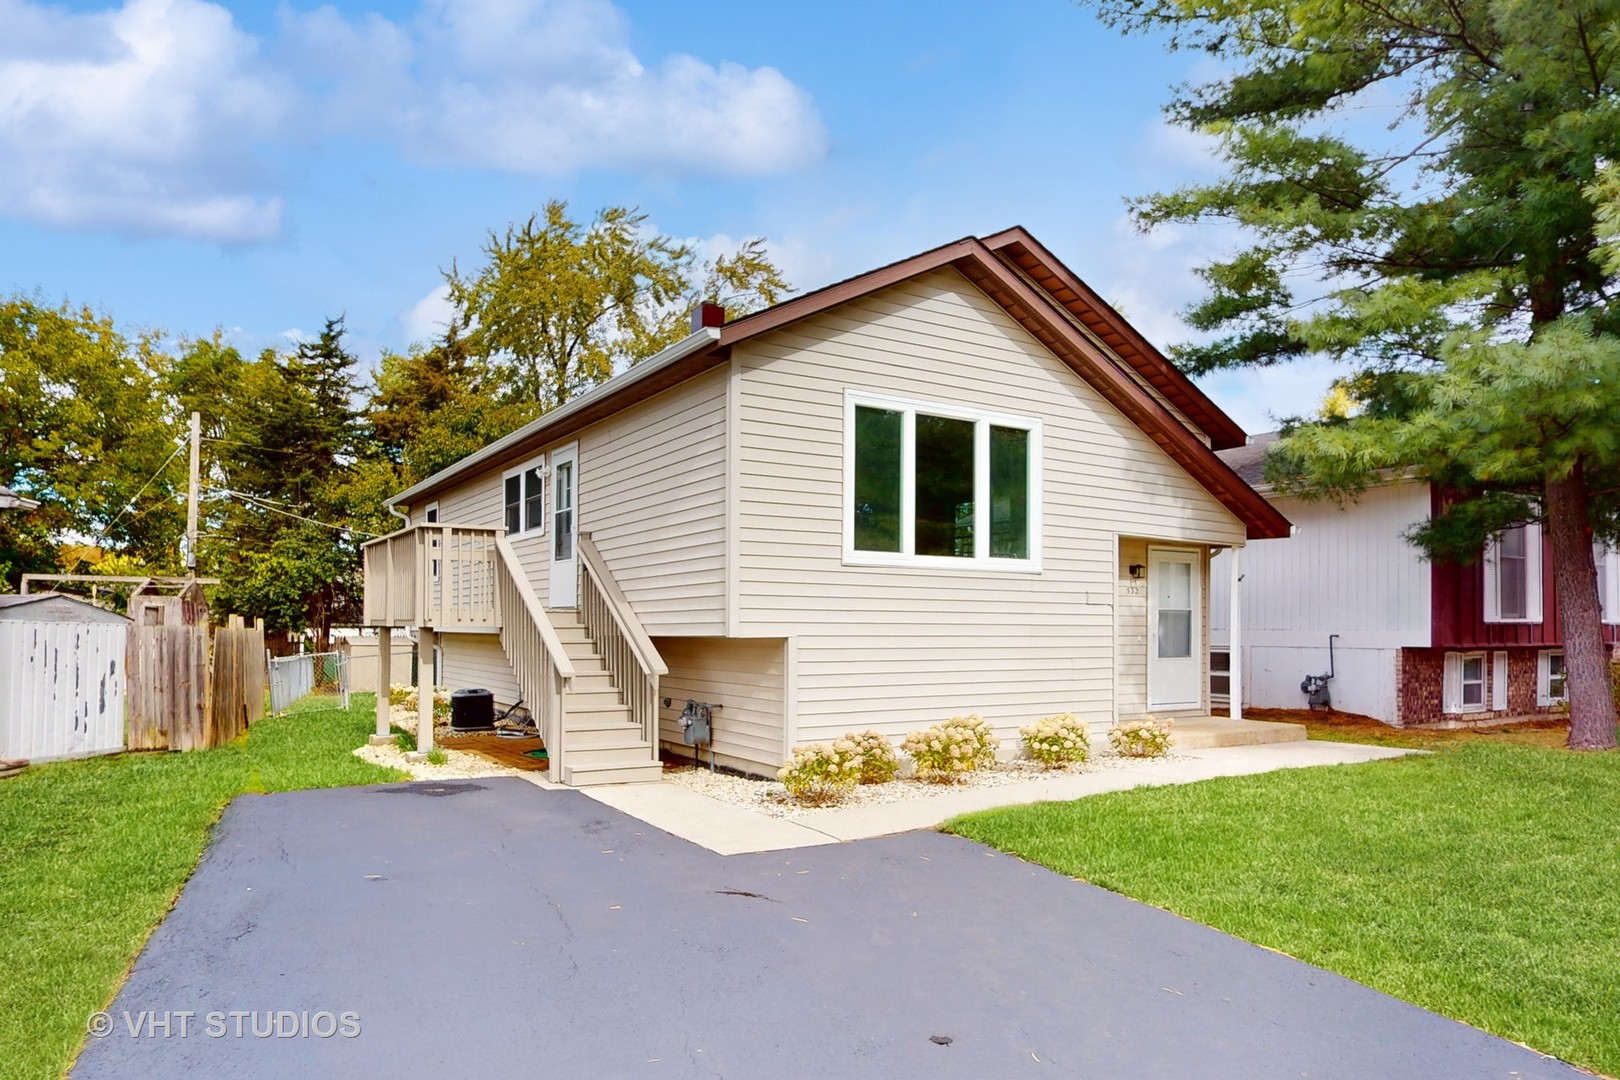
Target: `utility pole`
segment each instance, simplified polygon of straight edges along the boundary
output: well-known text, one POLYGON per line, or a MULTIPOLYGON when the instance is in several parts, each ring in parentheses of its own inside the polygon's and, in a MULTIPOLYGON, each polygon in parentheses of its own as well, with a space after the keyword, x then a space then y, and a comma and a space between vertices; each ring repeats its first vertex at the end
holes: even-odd
POLYGON ((187 544, 185 559, 188 577, 196 578, 196 554, 198 538, 198 526, 200 486, 200 412, 192 411, 190 419, 190 448, 187 517, 187 544))

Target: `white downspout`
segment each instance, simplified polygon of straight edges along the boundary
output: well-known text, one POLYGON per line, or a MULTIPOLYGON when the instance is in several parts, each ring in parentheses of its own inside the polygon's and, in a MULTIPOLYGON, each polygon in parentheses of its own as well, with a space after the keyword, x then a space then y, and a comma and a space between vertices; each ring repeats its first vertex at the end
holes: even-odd
POLYGON ((1242 720, 1243 688, 1242 678, 1244 668, 1242 648, 1241 584, 1243 577, 1241 568, 1243 545, 1234 545, 1228 549, 1230 556, 1229 610, 1228 618, 1229 634, 1229 717, 1233 720, 1242 720))

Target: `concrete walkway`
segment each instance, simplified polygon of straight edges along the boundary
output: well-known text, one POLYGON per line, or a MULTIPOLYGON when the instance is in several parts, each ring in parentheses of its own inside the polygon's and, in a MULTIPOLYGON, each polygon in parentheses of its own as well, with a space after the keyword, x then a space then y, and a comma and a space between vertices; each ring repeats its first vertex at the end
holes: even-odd
POLYGON ((900 802, 811 811, 792 819, 776 818, 723 802, 670 783, 607 786, 581 789, 583 794, 664 831, 723 855, 802 848, 932 828, 959 814, 1011 805, 1066 800, 1137 787, 1189 783, 1218 777, 1262 773, 1280 769, 1356 763, 1404 756, 1408 750, 1348 743, 1296 741, 1262 745, 1176 751, 1176 759, 1137 767, 1049 777, 996 787, 943 790, 937 795, 900 802))

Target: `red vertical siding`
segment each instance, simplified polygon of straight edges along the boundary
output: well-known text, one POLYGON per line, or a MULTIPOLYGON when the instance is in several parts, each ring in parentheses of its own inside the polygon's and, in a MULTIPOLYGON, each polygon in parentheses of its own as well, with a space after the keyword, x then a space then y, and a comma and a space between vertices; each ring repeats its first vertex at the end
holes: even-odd
MULTIPOLYGON (((1524 646, 1555 647, 1562 644, 1561 631, 1551 555, 1543 529, 1541 569, 1543 596, 1543 621, 1539 623, 1487 623, 1484 618, 1484 569, 1482 560, 1466 565, 1431 563, 1432 642, 1435 648, 1459 649, 1519 645, 1524 646)), ((1619 627, 1604 625, 1604 639, 1612 645, 1620 640, 1619 627)), ((1438 513, 1444 497, 1431 485, 1431 512, 1438 513)))

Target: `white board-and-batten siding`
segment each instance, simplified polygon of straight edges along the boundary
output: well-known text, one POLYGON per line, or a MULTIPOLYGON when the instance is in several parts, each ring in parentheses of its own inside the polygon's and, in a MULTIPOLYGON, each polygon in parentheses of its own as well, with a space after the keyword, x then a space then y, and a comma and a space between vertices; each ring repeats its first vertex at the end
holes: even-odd
POLYGON ((103 623, 20 621, 0 621, 0 758, 38 762, 116 752, 125 748, 126 679, 124 670, 128 633, 126 625, 103 623))
POLYGON ((959 274, 946 269, 901 284, 738 346, 740 387, 737 441, 737 613, 740 632, 795 638, 796 743, 872 727, 890 736, 958 714, 980 713, 1011 743, 1019 726, 1059 711, 1077 711, 1100 731, 1113 721, 1116 693, 1114 629, 1117 537, 1121 534, 1198 546, 1244 542, 1244 526, 1141 431, 959 274), (1039 573, 861 566, 843 564, 845 394, 848 389, 1033 418, 1042 422, 1042 566, 1039 573))
MULTIPOLYGON (((1305 700, 1299 684, 1306 675, 1336 671, 1330 690, 1335 708, 1395 723, 1398 713, 1397 656, 1402 647, 1427 647, 1431 642, 1431 567, 1402 534, 1430 514, 1430 494, 1426 482, 1406 481, 1367 490, 1356 501, 1342 506, 1329 500, 1310 502, 1295 497, 1270 496, 1271 502, 1297 526, 1293 538, 1252 542, 1244 549, 1241 594, 1245 704, 1270 708, 1298 708, 1305 700), (1329 635, 1337 635, 1330 658, 1329 635)), ((1212 566, 1212 643, 1221 648, 1228 643, 1230 567, 1224 554, 1212 566)))

